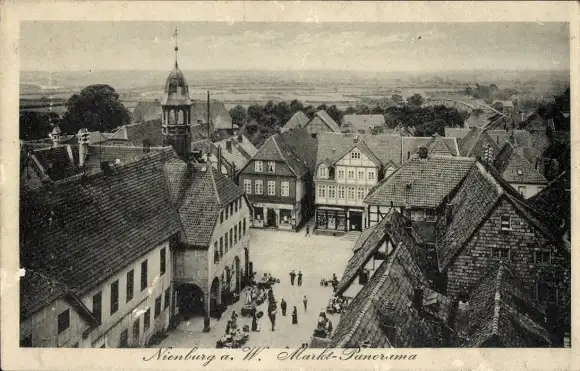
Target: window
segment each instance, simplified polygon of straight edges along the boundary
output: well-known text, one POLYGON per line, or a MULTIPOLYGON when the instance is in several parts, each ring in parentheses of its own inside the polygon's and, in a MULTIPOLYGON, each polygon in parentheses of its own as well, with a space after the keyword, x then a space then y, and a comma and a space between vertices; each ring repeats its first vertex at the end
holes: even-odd
POLYGON ((58 320, 58 333, 59 335, 69 328, 70 324, 70 310, 66 309, 58 315, 57 322, 58 320))
POLYGON ((237 199, 235 202, 234 200, 233 206, 234 210, 233 211, 235 214, 238 210, 238 204, 237 199))
POLYGON ((323 164, 322 163, 319 167, 318 172, 319 177, 322 178, 327 178, 328 176, 328 168, 323 164))
POLYGON ((336 187, 332 185, 328 186, 328 197, 331 198, 335 198, 336 196, 336 187))
POLYGON ((214 244, 214 264, 217 264, 219 261, 220 256, 219 255, 218 241, 215 241, 214 244))
POLYGON ((160 294, 155 300, 155 307, 154 318, 156 318, 160 315, 161 311, 161 307, 162 303, 161 302, 162 298, 160 294))
POLYGON ((256 180, 255 183, 255 194, 260 195, 264 194, 263 193, 263 181, 261 180, 256 180))
POLYGON ((319 193, 318 196, 324 198, 326 197, 326 186, 324 185, 319 185, 318 192, 319 193))
POLYGON ((224 236, 220 237, 219 250, 219 254, 220 258, 223 257, 223 253, 224 249, 223 251, 224 246, 223 241, 223 237, 224 236))
POLYGON ((343 179, 344 177, 344 170, 342 169, 338 169, 337 174, 337 178, 339 179, 343 179))
POLYGON ((365 194, 365 188, 358 188, 357 191, 357 199, 360 201, 364 200, 365 194))
POLYGON ((375 174, 374 170, 369 170, 368 173, 368 179, 370 180, 374 180, 375 178, 375 174))
POLYGON ((128 302, 132 300, 134 293, 134 270, 130 270, 126 275, 126 302, 128 302))
POLYGON ((117 280, 111 284, 110 291, 110 314, 112 315, 118 311, 119 303, 119 281, 117 280))
POLYGON ((348 195, 348 200, 355 200, 355 188, 353 187, 348 187, 348 192, 347 197, 348 195))
POLYGON ((275 171, 275 162, 273 161, 268 161, 267 166, 267 171, 270 173, 274 173, 275 171))
POLYGON ((239 238, 241 241, 242 237, 242 223, 243 222, 239 221, 238 226, 238 232, 239 238))
POLYGON ((234 245, 237 244, 238 236, 238 231, 236 226, 235 225, 233 229, 234 231, 234 245))
POLYGON ((164 309, 167 309, 169 307, 170 301, 170 288, 167 288, 164 293, 164 309))
POLYGON ((495 259, 505 260, 509 261, 510 259, 510 257, 509 248, 505 248, 501 247, 503 248, 493 248, 492 251, 492 257, 495 259))
POLYGON ((233 228, 231 228, 230 231, 230 248, 233 248, 233 228))
POLYGON ((224 219, 224 214, 223 209, 220 213, 220 223, 223 223, 224 219))
POLYGON ((228 234, 230 233, 226 232, 225 235, 225 253, 227 253, 229 246, 229 241, 228 234))
POLYGON ((142 262, 141 267, 141 291, 145 290, 145 289, 148 285, 148 265, 147 260, 146 260, 142 262))
POLYGON ((166 249, 165 247, 161 249, 160 254, 160 276, 162 276, 165 274, 166 270, 166 264, 167 266, 166 257, 166 249))
POLYGON ((98 321, 100 323, 102 319, 102 292, 98 292, 97 294, 93 295, 93 297, 92 302, 93 300, 92 309, 93 307, 92 312, 94 316, 98 321))
POLYGON ((140 330, 140 317, 136 319, 133 324, 133 340, 135 344, 138 344, 139 342, 140 330))
POLYGON ((242 210, 242 198, 239 198, 238 201, 238 210, 242 210))
POLYGON ((526 192, 526 186, 518 186, 518 192, 521 194, 519 195, 525 196, 526 192))
POLYGON ((274 181, 268 181, 267 185, 268 187, 268 195, 273 196, 275 196, 276 192, 275 190, 275 186, 276 182, 274 181))
POLYGON ((144 331, 146 331, 149 329, 150 325, 150 308, 147 308, 147 309, 144 315, 144 331))
POLYGON ((358 179, 363 179, 365 178, 365 174, 364 170, 358 170, 358 179))
POLYGON ((535 262, 538 264, 550 264, 551 260, 551 252, 548 250, 544 250, 542 251, 536 251, 535 254, 535 262))
POLYGON ((263 162, 261 161, 255 161, 254 166, 255 164, 255 171, 258 172, 262 172, 263 170, 263 162))
POLYGON ((501 216, 501 230, 507 231, 511 230, 511 217, 509 216, 501 216))
POLYGON ((360 159, 360 153, 356 151, 352 151, 354 152, 351 152, 351 159, 360 159))
POLYGON ((281 182, 281 196, 289 196, 289 183, 290 182, 285 181, 281 182))
POLYGON ((340 199, 344 199, 345 197, 345 187, 343 186, 338 186, 338 198, 340 199))
POLYGON ((128 330, 126 329, 122 331, 120 335, 120 340, 119 347, 124 348, 128 347, 128 330))
POLYGON ((225 211, 225 219, 226 221, 229 217, 229 213, 230 209, 229 206, 230 205, 226 206, 225 211))
POLYGON ((349 170, 348 173, 348 179, 354 179, 355 175, 354 176, 355 172, 353 170, 349 170))
POLYGON ((243 225, 244 237, 246 233, 246 218, 244 218, 243 221, 243 225))

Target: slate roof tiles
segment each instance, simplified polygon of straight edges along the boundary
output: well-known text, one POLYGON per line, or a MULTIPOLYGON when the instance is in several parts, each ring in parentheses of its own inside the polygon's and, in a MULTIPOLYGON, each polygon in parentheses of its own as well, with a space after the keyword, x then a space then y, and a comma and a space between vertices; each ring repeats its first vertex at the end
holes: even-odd
POLYGON ((544 176, 537 171, 524 157, 521 151, 508 142, 504 144, 500 151, 497 155, 494 162, 495 167, 506 181, 512 183, 538 184, 543 185, 548 183, 544 176))

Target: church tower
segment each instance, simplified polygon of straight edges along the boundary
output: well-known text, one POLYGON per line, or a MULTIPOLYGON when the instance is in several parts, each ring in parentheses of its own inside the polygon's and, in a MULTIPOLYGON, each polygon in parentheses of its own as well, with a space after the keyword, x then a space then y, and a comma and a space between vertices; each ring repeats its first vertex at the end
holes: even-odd
POLYGON ((163 145, 172 145, 176 151, 178 155, 185 159, 189 159, 191 151, 191 109, 192 103, 189 97, 188 85, 183 74, 178 66, 177 57, 178 46, 177 45, 177 28, 174 33, 175 45, 175 64, 174 68, 169 75, 166 81, 164 92, 161 102, 162 110, 162 129, 163 145))

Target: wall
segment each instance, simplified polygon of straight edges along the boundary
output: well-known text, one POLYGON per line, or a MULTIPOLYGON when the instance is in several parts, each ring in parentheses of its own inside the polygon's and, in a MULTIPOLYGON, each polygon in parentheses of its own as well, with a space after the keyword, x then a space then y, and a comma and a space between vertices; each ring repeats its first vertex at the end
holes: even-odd
POLYGON ((46 306, 41 310, 20 323, 20 337, 23 338, 32 335, 32 347, 72 347, 77 341, 82 348, 83 344, 82 333, 90 326, 69 303, 63 299, 59 299, 50 305, 46 306), (59 335, 57 334, 58 330, 58 315, 67 309, 70 311, 70 324, 69 328, 59 335))
POLYGON ((320 133, 329 132, 332 130, 317 116, 315 116, 305 127, 306 131, 311 134, 315 134, 320 133))
MULTIPOLYGON (((390 211, 391 207, 389 206, 368 205, 367 207, 368 213, 367 222, 368 220, 368 227, 374 226, 380 222, 386 214, 390 211), (379 211, 381 215, 383 216, 379 215, 379 211)), ((399 212, 401 212, 401 208, 397 207, 393 208, 399 212)))
POLYGON ((252 181, 252 192, 248 194, 248 197, 252 203, 257 202, 265 202, 289 204, 294 204, 298 196, 296 189, 296 178, 294 177, 269 174, 241 173, 239 177, 239 185, 244 188, 244 181, 247 179, 252 181), (259 195, 255 194, 255 180, 263 180, 263 194, 259 195), (281 182, 285 181, 289 183, 289 196, 281 196, 281 182), (268 181, 275 181, 276 195, 272 196, 268 195, 268 181))
POLYGON ((521 195, 526 199, 530 198, 532 197, 538 193, 544 188, 548 185, 527 184, 523 183, 510 183, 510 184, 519 194, 520 192, 518 187, 522 186, 526 186, 525 192, 521 195))
POLYGON ((180 247, 174 251, 174 280, 181 283, 189 283, 197 285, 203 290, 207 288, 206 283, 209 275, 208 268, 208 260, 214 257, 210 257, 207 250, 197 249, 191 249, 180 247))
MULTIPOLYGON (((498 264, 499 260, 492 257, 492 248, 506 246, 510 246, 510 264, 522 278, 525 285, 535 291, 536 281, 541 280, 549 281, 554 279, 550 277, 552 272, 560 272, 564 274, 555 274, 561 278, 566 275, 566 257, 561 247, 557 253, 552 253, 551 264, 538 264, 535 260, 535 252, 549 245, 549 241, 515 210, 512 204, 503 199, 490 216, 475 233, 462 251, 450 265, 447 272, 448 284, 446 293, 450 296, 458 295, 464 289, 468 292, 492 269, 498 264), (503 214, 511 216, 511 222, 512 230, 505 233, 500 232, 500 218, 503 214)), ((563 282, 560 290, 565 290, 563 282)))

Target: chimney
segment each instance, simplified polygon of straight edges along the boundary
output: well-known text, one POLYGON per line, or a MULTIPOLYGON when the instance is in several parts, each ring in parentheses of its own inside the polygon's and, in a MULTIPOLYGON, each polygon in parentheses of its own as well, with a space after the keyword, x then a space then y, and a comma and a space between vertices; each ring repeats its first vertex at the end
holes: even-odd
POLYGON ((229 152, 227 153, 232 153, 232 142, 231 140, 227 140, 226 143, 226 150, 229 152))
POLYGON ((81 128, 83 129, 80 129, 77 135, 79 147, 79 166, 83 168, 88 153, 88 149, 90 142, 90 134, 86 128, 81 128))
POLYGON ((417 287, 414 289, 413 302, 413 307, 418 311, 422 310, 423 302, 423 290, 421 287, 417 287))
POLYGON ((358 143, 359 139, 359 136, 357 135, 355 135, 353 141, 355 142, 353 143, 358 143))
POLYGON ((243 143, 243 136, 242 134, 238 134, 237 139, 237 140, 239 143, 243 143))
POLYGON ((422 161, 423 160, 427 159, 428 155, 428 151, 427 147, 423 146, 421 147, 420 147, 418 151, 419 157, 422 161))

